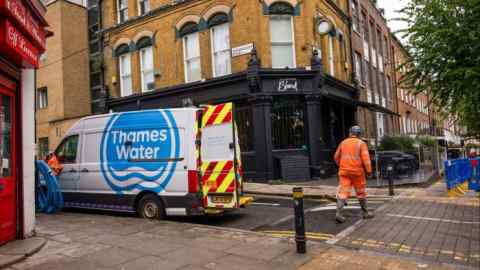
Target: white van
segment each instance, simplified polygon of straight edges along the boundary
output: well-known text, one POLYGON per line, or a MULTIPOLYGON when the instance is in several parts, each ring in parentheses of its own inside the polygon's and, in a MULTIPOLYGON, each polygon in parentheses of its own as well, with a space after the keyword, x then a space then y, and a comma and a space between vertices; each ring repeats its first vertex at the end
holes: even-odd
POLYGON ((143 218, 161 218, 172 215, 200 215, 238 208, 250 202, 252 198, 242 197, 242 172, 239 146, 232 115, 232 102, 203 108, 162 109, 97 115, 81 119, 66 133, 62 141, 54 152, 64 168, 58 178, 63 195, 66 207, 113 210, 117 211, 136 212, 143 218))

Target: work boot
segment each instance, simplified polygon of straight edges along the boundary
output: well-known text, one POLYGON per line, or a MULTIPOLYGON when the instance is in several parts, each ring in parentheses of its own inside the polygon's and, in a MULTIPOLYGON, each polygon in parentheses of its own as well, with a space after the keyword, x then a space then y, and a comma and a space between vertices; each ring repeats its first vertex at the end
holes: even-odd
POLYGON ((368 211, 367 203, 366 199, 359 199, 359 201, 362 211, 362 215, 363 219, 369 219, 374 217, 374 214, 368 211))
POLYGON ((343 223, 347 220, 346 219, 342 214, 342 211, 344 207, 345 203, 345 200, 339 199, 337 199, 337 207, 335 219, 337 223, 343 223))

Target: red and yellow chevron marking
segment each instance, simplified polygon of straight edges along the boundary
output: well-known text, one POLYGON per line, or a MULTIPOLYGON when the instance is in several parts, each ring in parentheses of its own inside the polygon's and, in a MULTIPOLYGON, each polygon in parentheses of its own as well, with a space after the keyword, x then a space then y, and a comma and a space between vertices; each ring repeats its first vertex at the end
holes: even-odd
MULTIPOLYGON (((204 162, 200 168, 202 176, 202 181, 204 201, 206 207, 210 206, 207 199, 208 193, 231 193, 235 192, 235 173, 233 161, 229 160, 230 161, 220 161, 204 162)), ((225 207, 231 207, 235 204, 235 200, 232 201, 232 206, 226 204, 225 207)))
POLYGON ((233 104, 231 103, 224 103, 226 104, 214 105, 210 105, 205 108, 204 113, 202 120, 202 127, 204 127, 210 125, 216 125, 224 123, 231 122, 232 120, 232 110, 233 104))

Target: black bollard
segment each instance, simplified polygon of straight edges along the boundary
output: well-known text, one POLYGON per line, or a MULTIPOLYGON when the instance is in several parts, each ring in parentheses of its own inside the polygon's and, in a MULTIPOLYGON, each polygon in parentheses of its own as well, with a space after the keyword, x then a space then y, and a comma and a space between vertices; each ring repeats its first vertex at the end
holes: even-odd
POLYGON ((295 221, 295 239, 296 243, 297 253, 302 254, 306 254, 306 246, 305 225, 304 218, 303 195, 303 189, 300 187, 294 187, 293 190, 294 209, 295 221))
POLYGON ((389 163, 387 167, 388 182, 389 188, 389 196, 394 196, 394 190, 393 177, 393 173, 394 167, 393 163, 389 163))

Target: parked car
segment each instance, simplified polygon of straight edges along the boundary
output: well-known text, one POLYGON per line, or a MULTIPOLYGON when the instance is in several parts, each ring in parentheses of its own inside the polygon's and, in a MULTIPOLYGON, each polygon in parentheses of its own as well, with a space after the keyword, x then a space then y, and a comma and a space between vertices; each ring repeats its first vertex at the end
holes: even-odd
MULTIPOLYGON (((410 154, 400 151, 390 150, 388 151, 378 151, 377 153, 379 161, 378 164, 380 168, 379 170, 381 176, 385 176, 386 174, 388 163, 393 159, 395 159, 394 164, 394 168, 393 175, 403 175, 413 173, 419 169, 418 156, 410 154)), ((373 176, 371 177, 376 177, 376 165, 377 165, 375 152, 372 150, 370 153, 373 171, 373 176)))

